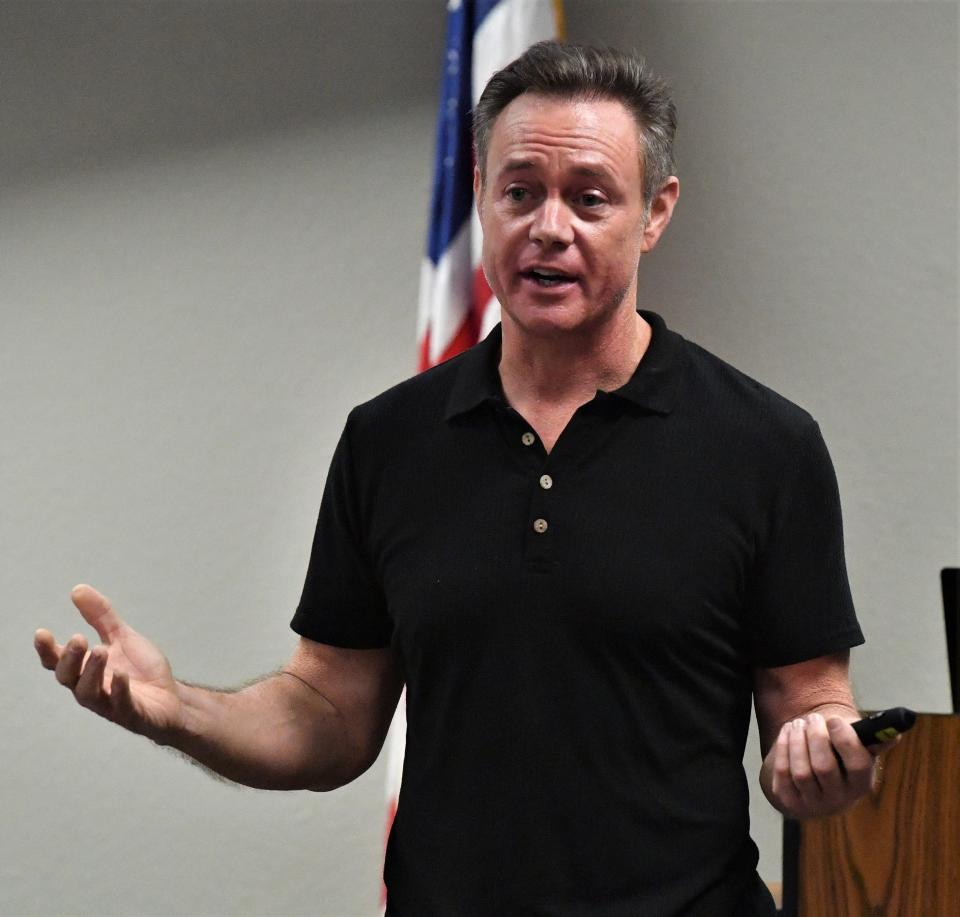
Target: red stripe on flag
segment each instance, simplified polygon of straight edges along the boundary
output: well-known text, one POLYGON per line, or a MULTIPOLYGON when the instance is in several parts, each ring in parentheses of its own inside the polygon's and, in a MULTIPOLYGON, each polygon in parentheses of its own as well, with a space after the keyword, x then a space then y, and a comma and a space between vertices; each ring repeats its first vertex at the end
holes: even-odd
POLYGON ((451 340, 435 361, 430 358, 430 333, 428 329, 421 341, 419 358, 418 371, 423 371, 446 361, 467 349, 477 342, 479 322, 473 309, 471 308, 451 340))
POLYGON ((428 328, 420 342, 418 362, 418 370, 422 371, 447 360, 471 347, 478 342, 484 313, 493 295, 482 269, 479 265, 473 272, 472 286, 471 307, 455 334, 436 361, 430 360, 430 329, 428 328))
MULTIPOLYGON (((397 799, 392 797, 389 801, 384 840, 384 850, 386 848, 390 833, 397 811, 397 799)), ((381 909, 385 909, 387 898, 387 891, 382 874, 381 878, 380 897, 380 905, 381 909)))
POLYGON ((479 329, 482 325, 483 315, 491 298, 493 298, 493 293, 488 283, 482 268, 479 264, 474 270, 472 289, 472 309, 477 314, 478 340, 479 338, 479 329))
POLYGON ((475 310, 472 306, 454 336, 440 355, 436 362, 441 363, 466 350, 477 343, 480 323, 475 310))
POLYGON ((428 327, 421 340, 419 348, 418 363, 418 372, 421 372, 431 367, 429 355, 430 351, 430 329, 428 327))

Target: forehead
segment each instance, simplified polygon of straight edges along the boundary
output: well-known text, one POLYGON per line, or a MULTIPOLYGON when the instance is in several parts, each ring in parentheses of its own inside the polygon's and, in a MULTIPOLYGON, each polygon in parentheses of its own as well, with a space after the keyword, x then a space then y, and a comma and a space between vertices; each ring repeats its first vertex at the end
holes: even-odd
POLYGON ((639 179, 641 155, 638 125, 629 110, 620 101, 609 99, 559 99, 533 93, 525 93, 512 100, 498 116, 491 130, 486 169, 493 175, 520 162, 529 161, 534 165, 567 167, 596 165, 626 180, 639 179))

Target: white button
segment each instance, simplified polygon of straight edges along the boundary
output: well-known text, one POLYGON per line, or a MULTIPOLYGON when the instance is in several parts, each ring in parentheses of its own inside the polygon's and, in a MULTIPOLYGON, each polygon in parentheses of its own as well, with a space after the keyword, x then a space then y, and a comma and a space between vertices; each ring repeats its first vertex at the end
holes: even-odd
POLYGON ((548 525, 547 520, 539 518, 533 522, 533 527, 536 532, 541 534, 547 531, 548 525))
POLYGON ((535 442, 535 438, 534 434, 528 431, 524 433, 521 438, 522 443, 526 446, 530 446, 535 442))
POLYGON ((545 474, 540 477, 539 481, 540 485, 543 489, 548 490, 552 487, 553 481, 550 475, 545 474))

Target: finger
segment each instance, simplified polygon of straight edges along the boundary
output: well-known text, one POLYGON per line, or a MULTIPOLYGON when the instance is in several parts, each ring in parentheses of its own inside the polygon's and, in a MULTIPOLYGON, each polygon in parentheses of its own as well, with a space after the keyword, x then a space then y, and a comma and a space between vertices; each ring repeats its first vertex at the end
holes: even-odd
POLYGON ((109 702, 111 718, 117 723, 129 729, 133 728, 136 717, 130 689, 129 678, 125 673, 114 671, 109 690, 109 702))
POLYGON ((814 805, 818 803, 821 791, 812 767, 807 741, 805 720, 799 718, 791 721, 788 742, 790 772, 794 783, 805 805, 814 805))
POLYGON ((801 797, 793 781, 790 769, 789 750, 789 732, 792 725, 788 723, 782 727, 775 744, 774 753, 772 788, 774 794, 788 809, 794 809, 801 803, 801 797))
POLYGON ((846 781, 833 747, 824 717, 818 713, 812 713, 807 718, 806 734, 809 758, 814 775, 828 804, 838 805, 843 802, 846 785, 846 781))
POLYGON ((107 656, 105 647, 99 646, 91 650, 74 689, 74 693, 77 700, 81 705, 98 713, 103 713, 110 709, 103 688, 103 682, 107 656))
POLYGON ((870 787, 872 782, 874 757, 868 749, 863 746, 851 725, 839 717, 834 716, 826 720, 831 742, 843 761, 847 782, 856 794, 866 792, 870 787))
POLYGON ((50 631, 41 628, 36 631, 34 638, 34 646, 43 667, 49 670, 54 670, 60 658, 63 647, 57 644, 53 635, 50 631))
POLYGON ((103 642, 108 644, 112 642, 114 635, 124 626, 123 622, 113 609, 110 601, 91 586, 84 584, 78 584, 71 592, 71 599, 84 618, 96 631, 103 642))
POLYGON ((54 671, 57 681, 64 686, 73 689, 79 678, 87 646, 86 638, 82 635, 78 634, 71 637, 63 649, 54 671))

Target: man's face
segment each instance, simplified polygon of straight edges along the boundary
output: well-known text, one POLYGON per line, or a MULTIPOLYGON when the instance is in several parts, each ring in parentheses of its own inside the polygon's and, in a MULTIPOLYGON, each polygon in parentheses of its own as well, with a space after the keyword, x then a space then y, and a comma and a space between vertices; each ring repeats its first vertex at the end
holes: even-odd
POLYGON ((538 335, 588 328, 626 304, 631 311, 635 308, 637 267, 641 253, 656 243, 645 236, 641 158, 637 123, 622 103, 611 100, 564 100, 528 93, 515 98, 500 114, 491 129, 484 182, 475 171, 475 191, 483 234, 482 265, 488 281, 503 309, 505 323, 513 322, 525 332, 538 335))

